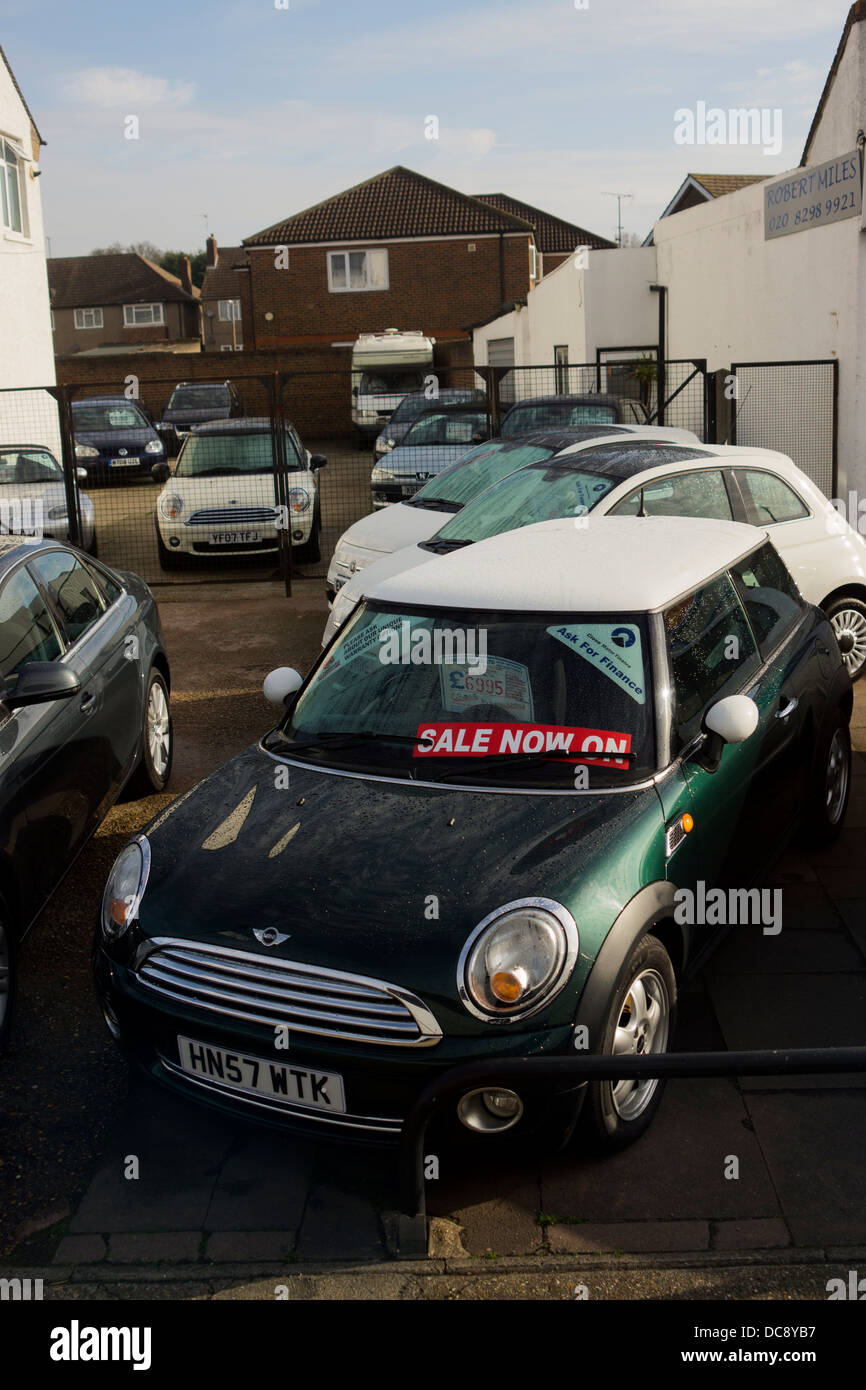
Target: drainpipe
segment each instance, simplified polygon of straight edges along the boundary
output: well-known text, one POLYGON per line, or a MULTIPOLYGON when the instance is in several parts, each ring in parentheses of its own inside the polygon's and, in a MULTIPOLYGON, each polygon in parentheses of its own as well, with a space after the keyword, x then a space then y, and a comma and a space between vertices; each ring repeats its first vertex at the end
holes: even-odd
POLYGON ((499 238, 499 276, 500 298, 500 306, 504 305, 505 301, 505 267, 504 244, 504 233, 500 229, 499 238))
POLYGON ((649 287, 650 291, 658 294, 659 298, 657 364, 657 407, 655 424, 664 425, 665 421, 666 379, 666 316, 668 287, 652 283, 649 287))

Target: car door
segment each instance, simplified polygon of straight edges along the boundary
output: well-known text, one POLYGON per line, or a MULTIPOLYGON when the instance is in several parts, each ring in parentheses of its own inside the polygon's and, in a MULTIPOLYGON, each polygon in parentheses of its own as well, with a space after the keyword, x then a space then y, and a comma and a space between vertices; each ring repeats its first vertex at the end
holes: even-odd
POLYGON ((64 662, 74 670, 82 686, 78 705, 82 717, 76 733, 76 745, 81 761, 81 773, 88 804, 87 835, 98 825, 132 767, 139 747, 142 724, 141 706, 144 675, 135 626, 137 603, 125 590, 112 604, 101 591, 88 567, 70 550, 52 550, 33 557, 29 566, 48 599, 66 644, 64 662))
MULTIPOLYGON (((87 819, 86 799, 79 784, 79 767, 75 748, 76 732, 81 719, 78 697, 12 709, 0 698, 0 853, 7 861, 19 888, 21 926, 27 925, 62 877, 79 842, 87 819)), ((61 634, 45 597, 23 564, 6 576, 0 586, 0 673, 4 679, 3 697, 13 693, 20 672, 31 661, 58 661, 64 652, 61 634)))

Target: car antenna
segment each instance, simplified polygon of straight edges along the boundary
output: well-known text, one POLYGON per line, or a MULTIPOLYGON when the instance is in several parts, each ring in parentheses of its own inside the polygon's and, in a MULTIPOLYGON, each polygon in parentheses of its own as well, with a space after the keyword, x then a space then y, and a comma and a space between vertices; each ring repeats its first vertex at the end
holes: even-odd
POLYGON ((644 488, 642 485, 640 492, 640 503, 637 515, 639 517, 647 518, 648 514, 645 508, 644 495, 644 488))
MULTIPOLYGON (((734 414, 732 425, 732 430, 735 426, 740 413, 752 389, 752 385, 750 385, 742 401, 738 406, 734 414)), ((730 438, 730 431, 724 441, 724 445, 727 446, 730 438)))

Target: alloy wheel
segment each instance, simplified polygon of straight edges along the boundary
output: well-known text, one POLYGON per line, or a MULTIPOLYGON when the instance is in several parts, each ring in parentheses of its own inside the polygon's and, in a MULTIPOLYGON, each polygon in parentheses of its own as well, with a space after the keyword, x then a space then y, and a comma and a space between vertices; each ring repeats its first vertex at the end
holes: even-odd
POLYGON ((148 699, 146 721, 148 745, 151 761, 155 771, 160 778, 164 776, 168 765, 170 746, 170 725, 168 705, 162 685, 156 680, 151 687, 148 699))
POLYGON ((836 637, 842 651, 844 660, 850 675, 853 677, 866 660, 866 615, 854 608, 842 608, 833 614, 831 621, 836 637))
MULTIPOLYGON (((614 1035, 612 1051, 614 1056, 625 1057, 660 1053, 666 1050, 670 1025, 670 1000, 667 986, 661 975, 653 968, 640 972, 629 986, 614 1035)), ((625 1121, 635 1120, 645 1111, 659 1083, 657 1078, 621 1080, 611 1086, 611 1100, 618 1115, 625 1121)))

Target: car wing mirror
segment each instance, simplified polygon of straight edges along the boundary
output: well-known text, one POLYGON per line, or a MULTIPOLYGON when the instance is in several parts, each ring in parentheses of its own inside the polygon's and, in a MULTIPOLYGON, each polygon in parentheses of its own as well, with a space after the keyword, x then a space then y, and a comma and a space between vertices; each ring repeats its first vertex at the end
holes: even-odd
POLYGON ((759 710, 754 700, 744 695, 732 695, 719 700, 708 709, 703 720, 704 739, 696 749, 696 760, 707 772, 715 772, 718 768, 726 744, 744 743, 755 732, 759 721, 759 710))
POLYGON ((11 709, 45 703, 53 700, 70 698, 80 692, 80 680, 72 669, 58 661, 40 662, 33 661, 22 668, 14 688, 4 695, 4 703, 11 709))
POLYGON ((312 454, 310 457, 309 465, 312 471, 321 469, 327 465, 327 457, 320 454, 312 454))
POLYGON ((293 668, 283 667, 271 671, 266 677, 263 684, 263 692, 267 700, 275 705, 284 707, 291 697, 295 695, 303 683, 303 679, 300 673, 293 668))
POLYGON ((158 483, 164 483, 171 477, 170 469, 167 463, 163 460, 154 464, 151 469, 151 475, 154 481, 158 483))

